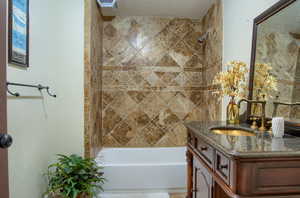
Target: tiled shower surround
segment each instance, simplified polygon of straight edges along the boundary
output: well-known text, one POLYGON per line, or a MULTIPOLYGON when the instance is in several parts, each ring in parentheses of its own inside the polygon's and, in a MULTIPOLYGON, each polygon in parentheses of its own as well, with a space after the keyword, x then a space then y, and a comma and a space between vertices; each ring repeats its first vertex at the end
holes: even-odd
POLYGON ((186 144, 186 130, 182 123, 191 120, 215 120, 220 118, 220 103, 213 95, 214 88, 211 83, 214 76, 221 69, 222 59, 222 11, 221 4, 217 3, 211 8, 203 19, 199 20, 172 18, 146 17, 117 17, 110 21, 105 21, 103 29, 103 63, 102 86, 102 124, 103 146, 108 147, 163 147, 182 146, 186 144), (201 44, 196 41, 206 32, 210 32, 206 42, 201 44))

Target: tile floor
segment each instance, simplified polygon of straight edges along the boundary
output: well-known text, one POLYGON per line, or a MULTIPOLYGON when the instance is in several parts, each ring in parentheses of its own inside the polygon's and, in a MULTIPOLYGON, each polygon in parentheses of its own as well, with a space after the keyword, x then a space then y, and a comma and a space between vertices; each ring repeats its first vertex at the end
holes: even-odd
POLYGON ((121 194, 113 193, 102 193, 102 194, 97 197, 100 198, 185 198, 185 193, 150 193, 119 193, 121 194))
POLYGON ((170 193, 169 196, 170 194, 170 198, 185 198, 186 197, 186 193, 170 193))

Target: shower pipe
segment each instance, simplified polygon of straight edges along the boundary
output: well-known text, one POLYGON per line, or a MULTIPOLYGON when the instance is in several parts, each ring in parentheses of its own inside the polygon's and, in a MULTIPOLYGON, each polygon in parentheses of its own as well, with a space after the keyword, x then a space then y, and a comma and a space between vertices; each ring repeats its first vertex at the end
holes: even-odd
POLYGON ((11 95, 17 97, 22 96, 17 92, 13 92, 9 90, 9 86, 17 86, 26 87, 35 88, 39 90, 40 91, 44 90, 44 88, 47 92, 49 96, 56 98, 57 96, 57 95, 50 93, 50 87, 46 86, 43 86, 39 84, 37 85, 32 85, 19 83, 15 83, 7 82, 6 84, 7 88, 7 92, 11 95))

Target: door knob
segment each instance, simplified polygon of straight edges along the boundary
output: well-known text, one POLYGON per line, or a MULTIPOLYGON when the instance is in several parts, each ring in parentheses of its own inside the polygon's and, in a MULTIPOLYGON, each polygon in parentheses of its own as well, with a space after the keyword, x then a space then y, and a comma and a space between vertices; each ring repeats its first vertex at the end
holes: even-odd
POLYGON ((3 149, 10 147, 12 145, 13 141, 12 137, 8 134, 1 134, 0 132, 0 148, 5 148, 3 149))

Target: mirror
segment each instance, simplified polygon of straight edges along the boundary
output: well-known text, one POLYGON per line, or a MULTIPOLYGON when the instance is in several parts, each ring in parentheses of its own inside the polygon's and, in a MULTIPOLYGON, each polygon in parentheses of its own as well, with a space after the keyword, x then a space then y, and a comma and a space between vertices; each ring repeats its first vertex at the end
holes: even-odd
MULTIPOLYGON (((300 49, 300 0, 281 0, 254 20, 254 27, 250 79, 250 90, 249 98, 255 100, 265 98, 268 103, 266 115, 269 117, 279 116, 283 117, 288 121, 296 123, 300 123, 300 49), (269 71, 270 76, 266 79, 265 70, 269 71), (272 86, 276 87, 278 89, 272 89, 272 86), (270 77, 273 82, 269 83, 270 77), (268 65, 271 68, 267 69, 268 65)), ((250 111, 248 106, 248 116, 250 111)), ((253 106, 252 108, 251 114, 253 114, 253 106)))

